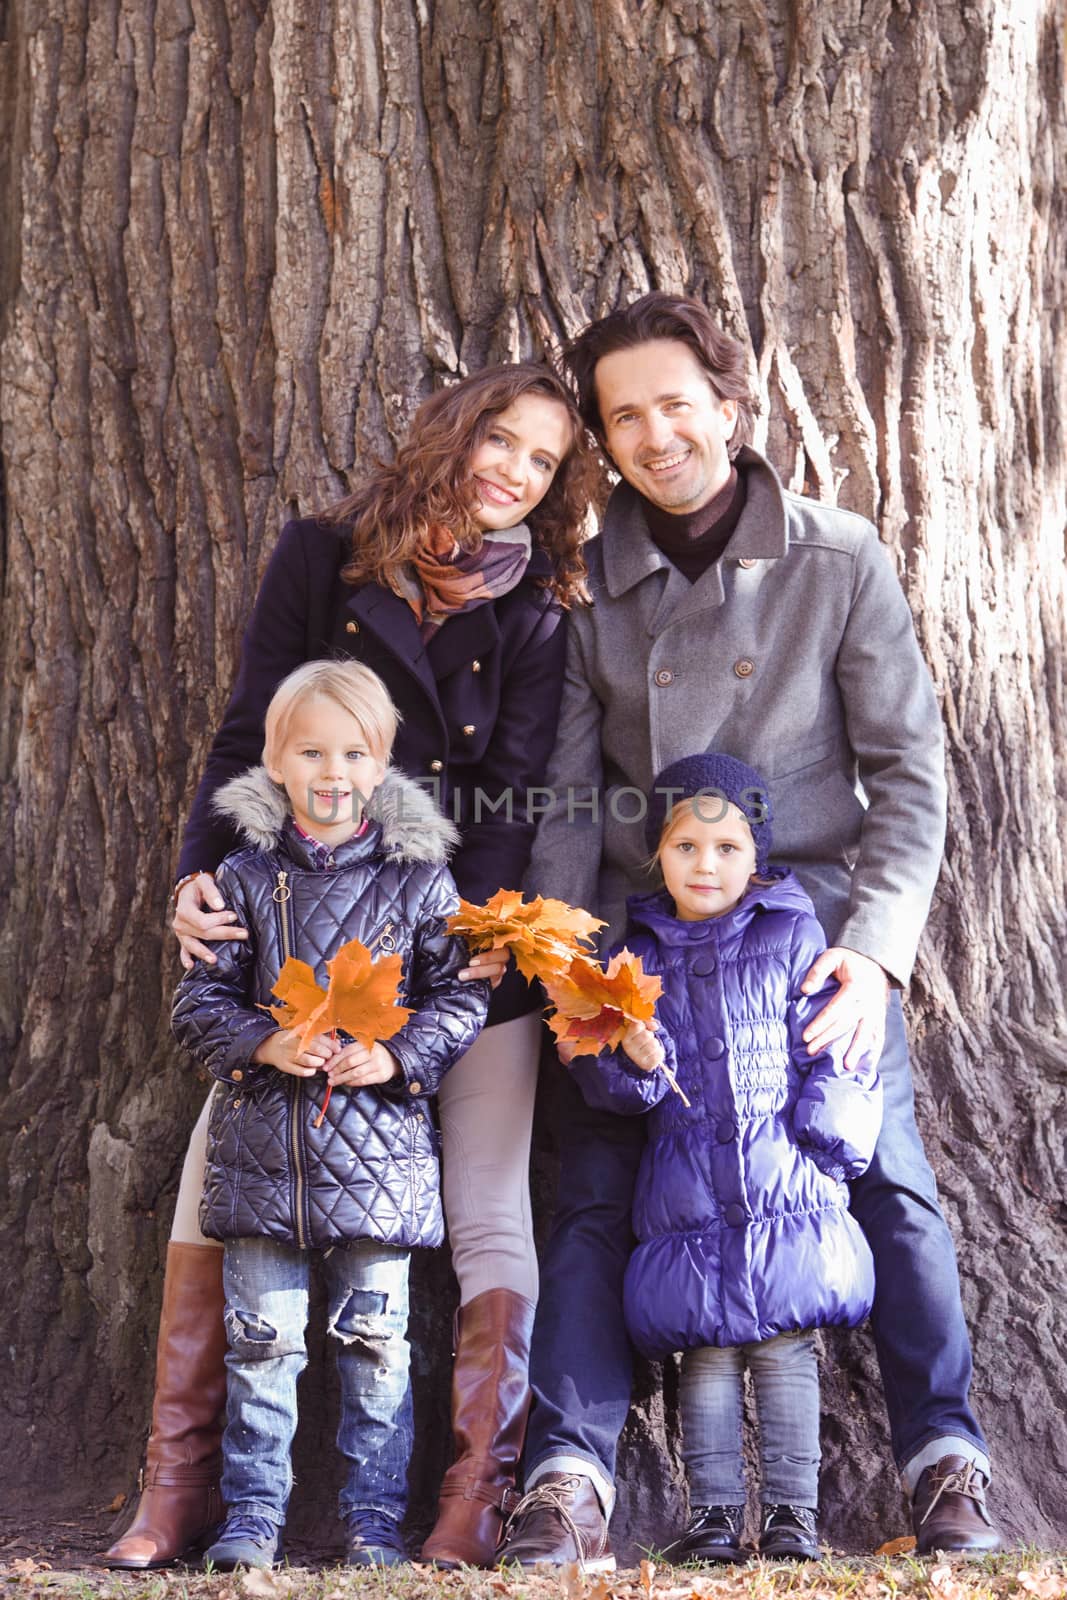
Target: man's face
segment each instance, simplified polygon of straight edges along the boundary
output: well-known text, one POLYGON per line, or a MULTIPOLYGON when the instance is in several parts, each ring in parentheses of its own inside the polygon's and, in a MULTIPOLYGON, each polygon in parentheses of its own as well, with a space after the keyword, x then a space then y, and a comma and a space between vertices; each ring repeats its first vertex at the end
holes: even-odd
POLYGON ((700 362, 684 342, 663 338, 608 354, 597 363, 594 376, 606 447, 618 471, 637 490, 660 508, 677 514, 692 513, 708 503, 725 486, 732 468, 726 447, 738 419, 735 401, 717 397, 700 362))

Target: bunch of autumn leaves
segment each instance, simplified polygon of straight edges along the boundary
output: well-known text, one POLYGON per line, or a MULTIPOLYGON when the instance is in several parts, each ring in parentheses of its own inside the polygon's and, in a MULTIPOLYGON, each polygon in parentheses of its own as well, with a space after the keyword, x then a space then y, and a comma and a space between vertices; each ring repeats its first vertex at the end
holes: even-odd
MULTIPOLYGON (((501 889, 482 907, 463 901, 448 923, 449 931, 466 939, 472 954, 509 949, 520 972, 530 981, 540 979, 550 1002, 549 1025, 560 1042, 567 1042, 575 1056, 616 1049, 631 1023, 651 1023, 662 987, 659 976, 644 974, 640 958, 623 949, 603 968, 590 953, 593 937, 604 922, 559 900, 538 897, 526 903, 520 893, 501 889)), ((290 957, 284 962, 273 990, 280 1004, 267 1008, 282 1027, 301 1030, 303 1045, 320 1033, 341 1030, 370 1047, 376 1041, 385 1042, 403 1026, 412 1012, 398 1002, 403 958, 394 952, 374 958, 360 940, 351 940, 327 964, 330 985, 324 991, 309 964, 290 957)), ((330 1097, 328 1089, 319 1121, 330 1097)))

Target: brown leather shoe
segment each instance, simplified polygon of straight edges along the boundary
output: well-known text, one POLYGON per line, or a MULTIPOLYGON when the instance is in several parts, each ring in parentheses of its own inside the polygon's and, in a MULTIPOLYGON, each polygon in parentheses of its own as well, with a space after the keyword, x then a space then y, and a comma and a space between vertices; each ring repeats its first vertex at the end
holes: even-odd
POLYGON ((442 1482, 437 1523, 422 1549, 421 1560, 449 1569, 464 1565, 486 1567, 493 1564, 502 1533, 505 1510, 514 1493, 515 1476, 524 1438, 529 1403, 528 1360, 535 1307, 532 1302, 508 1289, 486 1291, 462 1307, 457 1318, 458 1333, 452 1385, 452 1422, 457 1456, 442 1482))
POLYGON ((169 1244, 157 1352, 155 1397, 140 1500, 133 1520, 125 1534, 97 1559, 102 1565, 119 1570, 138 1570, 168 1566, 190 1547, 213 1538, 223 1515, 219 1488, 221 1437, 226 1394, 225 1358, 226 1340, 223 1322, 222 1249, 204 1245, 173 1243, 169 1244))
POLYGON ((508 1520, 498 1564, 531 1567, 539 1563, 562 1565, 576 1562, 585 1573, 613 1572, 617 1565, 610 1547, 607 1526, 592 1480, 583 1476, 559 1472, 548 1472, 520 1500, 508 1520))
POLYGON ((1003 1542, 985 1507, 985 1477, 966 1457, 947 1454, 921 1473, 913 1498, 912 1514, 917 1554, 922 1555, 936 1551, 985 1553, 999 1550, 1003 1542))

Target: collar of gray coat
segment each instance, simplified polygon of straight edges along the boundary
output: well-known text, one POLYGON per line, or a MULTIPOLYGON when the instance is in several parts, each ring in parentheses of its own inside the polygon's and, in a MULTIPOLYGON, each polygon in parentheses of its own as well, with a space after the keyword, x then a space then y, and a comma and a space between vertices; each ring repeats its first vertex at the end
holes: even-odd
MULTIPOLYGON (((773 467, 764 457, 750 447, 743 445, 736 459, 739 471, 744 473, 746 497, 744 509, 722 557, 726 561, 778 559, 786 555, 788 548, 788 520, 784 491, 773 467)), ((617 485, 610 498, 603 517, 601 539, 606 585, 613 598, 621 595, 655 571, 673 568, 669 558, 653 543, 643 511, 643 497, 624 481, 617 485)))
MULTIPOLYGON (((430 796, 421 786, 395 769, 390 769, 366 805, 366 816, 381 826, 383 847, 404 861, 444 864, 460 838, 456 827, 443 816, 430 796)), ((271 779, 263 765, 250 768, 220 787, 212 801, 213 810, 236 826, 245 839, 260 850, 276 849, 290 810, 285 790, 271 779)))

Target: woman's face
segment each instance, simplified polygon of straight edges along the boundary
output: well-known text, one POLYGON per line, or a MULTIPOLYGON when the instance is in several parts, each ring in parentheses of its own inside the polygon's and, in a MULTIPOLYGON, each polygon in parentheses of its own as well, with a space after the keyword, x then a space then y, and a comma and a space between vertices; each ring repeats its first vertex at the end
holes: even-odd
POLYGON ((492 418, 485 439, 476 447, 471 460, 471 471, 479 503, 472 516, 476 527, 483 532, 517 526, 541 501, 551 485, 557 469, 571 448, 572 428, 568 412, 560 402, 540 393, 527 393, 517 398, 510 406, 492 418))

